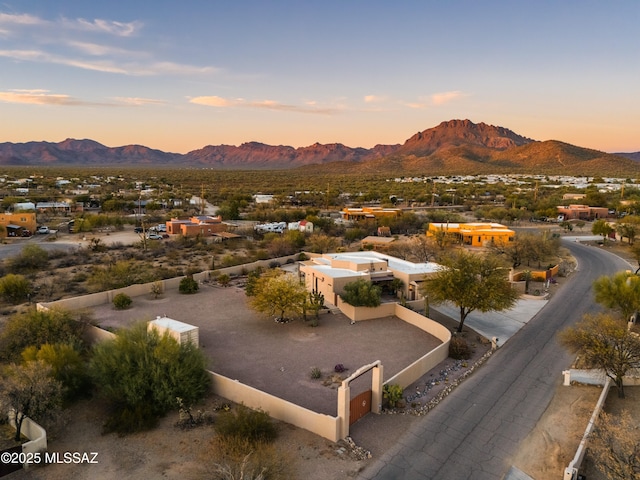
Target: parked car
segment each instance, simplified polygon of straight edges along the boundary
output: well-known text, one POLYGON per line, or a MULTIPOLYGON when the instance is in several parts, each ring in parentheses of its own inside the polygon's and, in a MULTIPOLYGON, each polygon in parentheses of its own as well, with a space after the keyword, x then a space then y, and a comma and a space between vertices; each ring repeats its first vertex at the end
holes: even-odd
POLYGON ((32 236, 32 232, 26 229, 24 230, 22 230, 21 235, 23 237, 30 237, 32 236))
POLYGON ((163 239, 162 235, 160 235, 156 233, 148 233, 146 237, 151 240, 161 240, 163 239))
POLYGON ((48 234, 50 233, 50 229, 46 226, 39 226, 36 231, 36 233, 41 234, 48 234))
POLYGON ((135 227, 134 228, 134 232, 137 233, 143 233, 143 227, 139 226, 135 227))

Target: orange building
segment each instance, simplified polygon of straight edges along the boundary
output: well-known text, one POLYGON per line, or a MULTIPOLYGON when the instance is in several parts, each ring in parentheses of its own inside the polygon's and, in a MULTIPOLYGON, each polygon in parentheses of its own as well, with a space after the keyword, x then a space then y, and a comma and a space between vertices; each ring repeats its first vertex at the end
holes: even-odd
POLYGON ((227 231, 227 225, 222 222, 221 216, 214 217, 210 216, 194 216, 188 219, 181 219, 175 218, 166 222, 166 226, 167 234, 171 235, 180 234, 186 237, 203 236, 210 236, 218 233, 227 231))
POLYGON ((18 213, 8 213, 0 214, 0 225, 4 227, 0 233, 0 236, 4 237, 9 236, 22 236, 22 231, 27 230, 31 233, 35 232, 37 226, 35 213, 20 212, 18 213))
POLYGON ((345 208, 340 212, 341 214, 342 220, 355 221, 385 217, 396 217, 401 215, 402 211, 399 209, 393 208, 371 207, 363 207, 361 208, 345 208))
POLYGON ((515 237, 515 232, 509 229, 505 226, 497 223, 430 223, 427 232, 427 236, 432 237, 442 232, 455 238, 462 244, 477 247, 485 246, 490 243, 505 244, 512 241, 515 237))
POLYGON ((581 220, 590 220, 606 218, 610 217, 608 209, 605 207, 593 207, 586 205, 572 204, 568 206, 557 206, 559 216, 564 220, 580 219, 581 220))

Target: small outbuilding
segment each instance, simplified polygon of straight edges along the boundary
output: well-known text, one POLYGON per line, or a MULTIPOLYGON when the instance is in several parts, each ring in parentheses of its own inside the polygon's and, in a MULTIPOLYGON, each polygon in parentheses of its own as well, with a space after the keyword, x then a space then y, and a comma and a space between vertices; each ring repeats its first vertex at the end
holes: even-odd
POLYGON ((148 331, 156 329, 161 336, 166 332, 172 337, 176 339, 179 344, 190 342, 197 347, 199 346, 199 328, 195 326, 188 324, 166 317, 162 317, 158 316, 156 319, 148 323, 148 331))

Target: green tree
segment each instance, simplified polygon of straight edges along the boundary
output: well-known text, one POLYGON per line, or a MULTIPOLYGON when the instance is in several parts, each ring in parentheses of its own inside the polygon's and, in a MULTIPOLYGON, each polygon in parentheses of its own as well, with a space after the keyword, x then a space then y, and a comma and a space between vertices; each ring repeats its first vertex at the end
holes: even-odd
POLYGON ((574 353, 579 353, 591 368, 601 368, 607 376, 613 380, 617 388, 619 398, 624 398, 623 378, 629 370, 640 367, 640 338, 628 329, 626 324, 608 314, 586 315, 579 323, 562 331, 559 337, 562 344, 574 353))
POLYGON ((22 353, 22 357, 25 362, 43 362, 51 368, 51 375, 63 385, 64 389, 64 395, 67 399, 71 400, 79 396, 88 394, 90 390, 90 379, 87 373, 87 365, 83 359, 81 349, 76 345, 60 343, 54 344, 45 344, 39 347, 32 346, 25 349, 22 353))
POLYGON ((13 274, 8 274, 1 278, 0 279, 0 296, 6 301, 13 304, 17 304, 25 302, 28 299, 32 289, 31 283, 28 279, 21 275, 13 274))
POLYGON ((349 283, 344 286, 344 291, 340 296, 343 301, 355 307, 378 307, 381 303, 381 288, 366 280, 362 279, 357 280, 349 283))
POLYGON ((122 433, 143 429, 154 424, 157 419, 172 409, 178 408, 178 397, 188 406, 195 404, 207 394, 210 383, 210 377, 207 371, 207 360, 198 347, 189 342, 179 344, 175 339, 167 334, 161 335, 156 330, 148 331, 146 323, 141 322, 129 329, 119 330, 114 339, 97 344, 94 348, 90 366, 91 375, 101 394, 114 405, 114 411, 105 428, 122 433))
POLYGON ((301 284, 297 278, 291 275, 286 274, 279 270, 273 270, 268 273, 260 277, 256 282, 254 289, 254 295, 251 299, 250 305, 257 311, 270 316, 276 315, 278 321, 286 321, 290 316, 302 313, 307 297, 307 292, 305 286, 301 284))
POLYGON ((602 235, 603 239, 603 242, 606 242, 607 237, 614 231, 612 226, 606 220, 602 219, 597 219, 599 220, 594 221, 592 225, 592 233, 595 235, 602 235))
POLYGON ((637 420, 633 419, 627 410, 623 410, 619 415, 608 414, 603 411, 600 415, 595 427, 589 437, 589 450, 597 469, 606 475, 606 478, 614 480, 624 480, 640 478, 640 426, 637 420))
POLYGON ((606 307, 614 310, 620 313, 625 320, 629 320, 631 315, 640 310, 640 277, 624 272, 619 272, 610 276, 602 276, 593 282, 593 287, 596 301, 606 307))
POLYGON ((62 391, 62 384, 51 376, 51 367, 39 360, 22 365, 11 364, 5 370, 0 388, 0 403, 5 411, 11 409, 16 428, 15 441, 21 441, 21 428, 24 420, 27 416, 35 421, 40 421, 54 415, 61 405, 62 391))
POLYGON ((482 312, 507 310, 515 304, 518 297, 517 292, 512 288, 498 259, 494 255, 480 256, 460 250, 442 259, 441 263, 443 268, 431 276, 426 277, 422 285, 422 294, 435 303, 452 302, 458 309, 460 314, 457 332, 462 332, 464 323, 468 315, 477 309, 482 312))
POLYGON ((311 252, 322 254, 330 252, 334 252, 338 246, 339 242, 335 237, 331 237, 322 233, 314 233, 309 237, 308 242, 308 247, 311 252))
POLYGON ((46 311, 28 310, 30 311, 12 316, 6 323, 0 334, 0 359, 19 361, 21 352, 26 348, 32 346, 39 348, 45 344, 54 344, 61 343, 73 345, 81 348, 83 344, 82 337, 83 324, 75 321, 70 312, 62 310, 52 310, 46 311))

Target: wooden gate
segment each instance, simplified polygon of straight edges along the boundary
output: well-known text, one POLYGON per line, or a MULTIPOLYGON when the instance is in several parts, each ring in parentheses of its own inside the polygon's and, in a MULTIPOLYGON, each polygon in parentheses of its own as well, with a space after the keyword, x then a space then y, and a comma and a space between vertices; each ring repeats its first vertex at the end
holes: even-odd
POLYGON ((350 401, 350 406, 349 425, 351 425, 363 417, 371 411, 372 390, 369 390, 359 394, 350 401))

